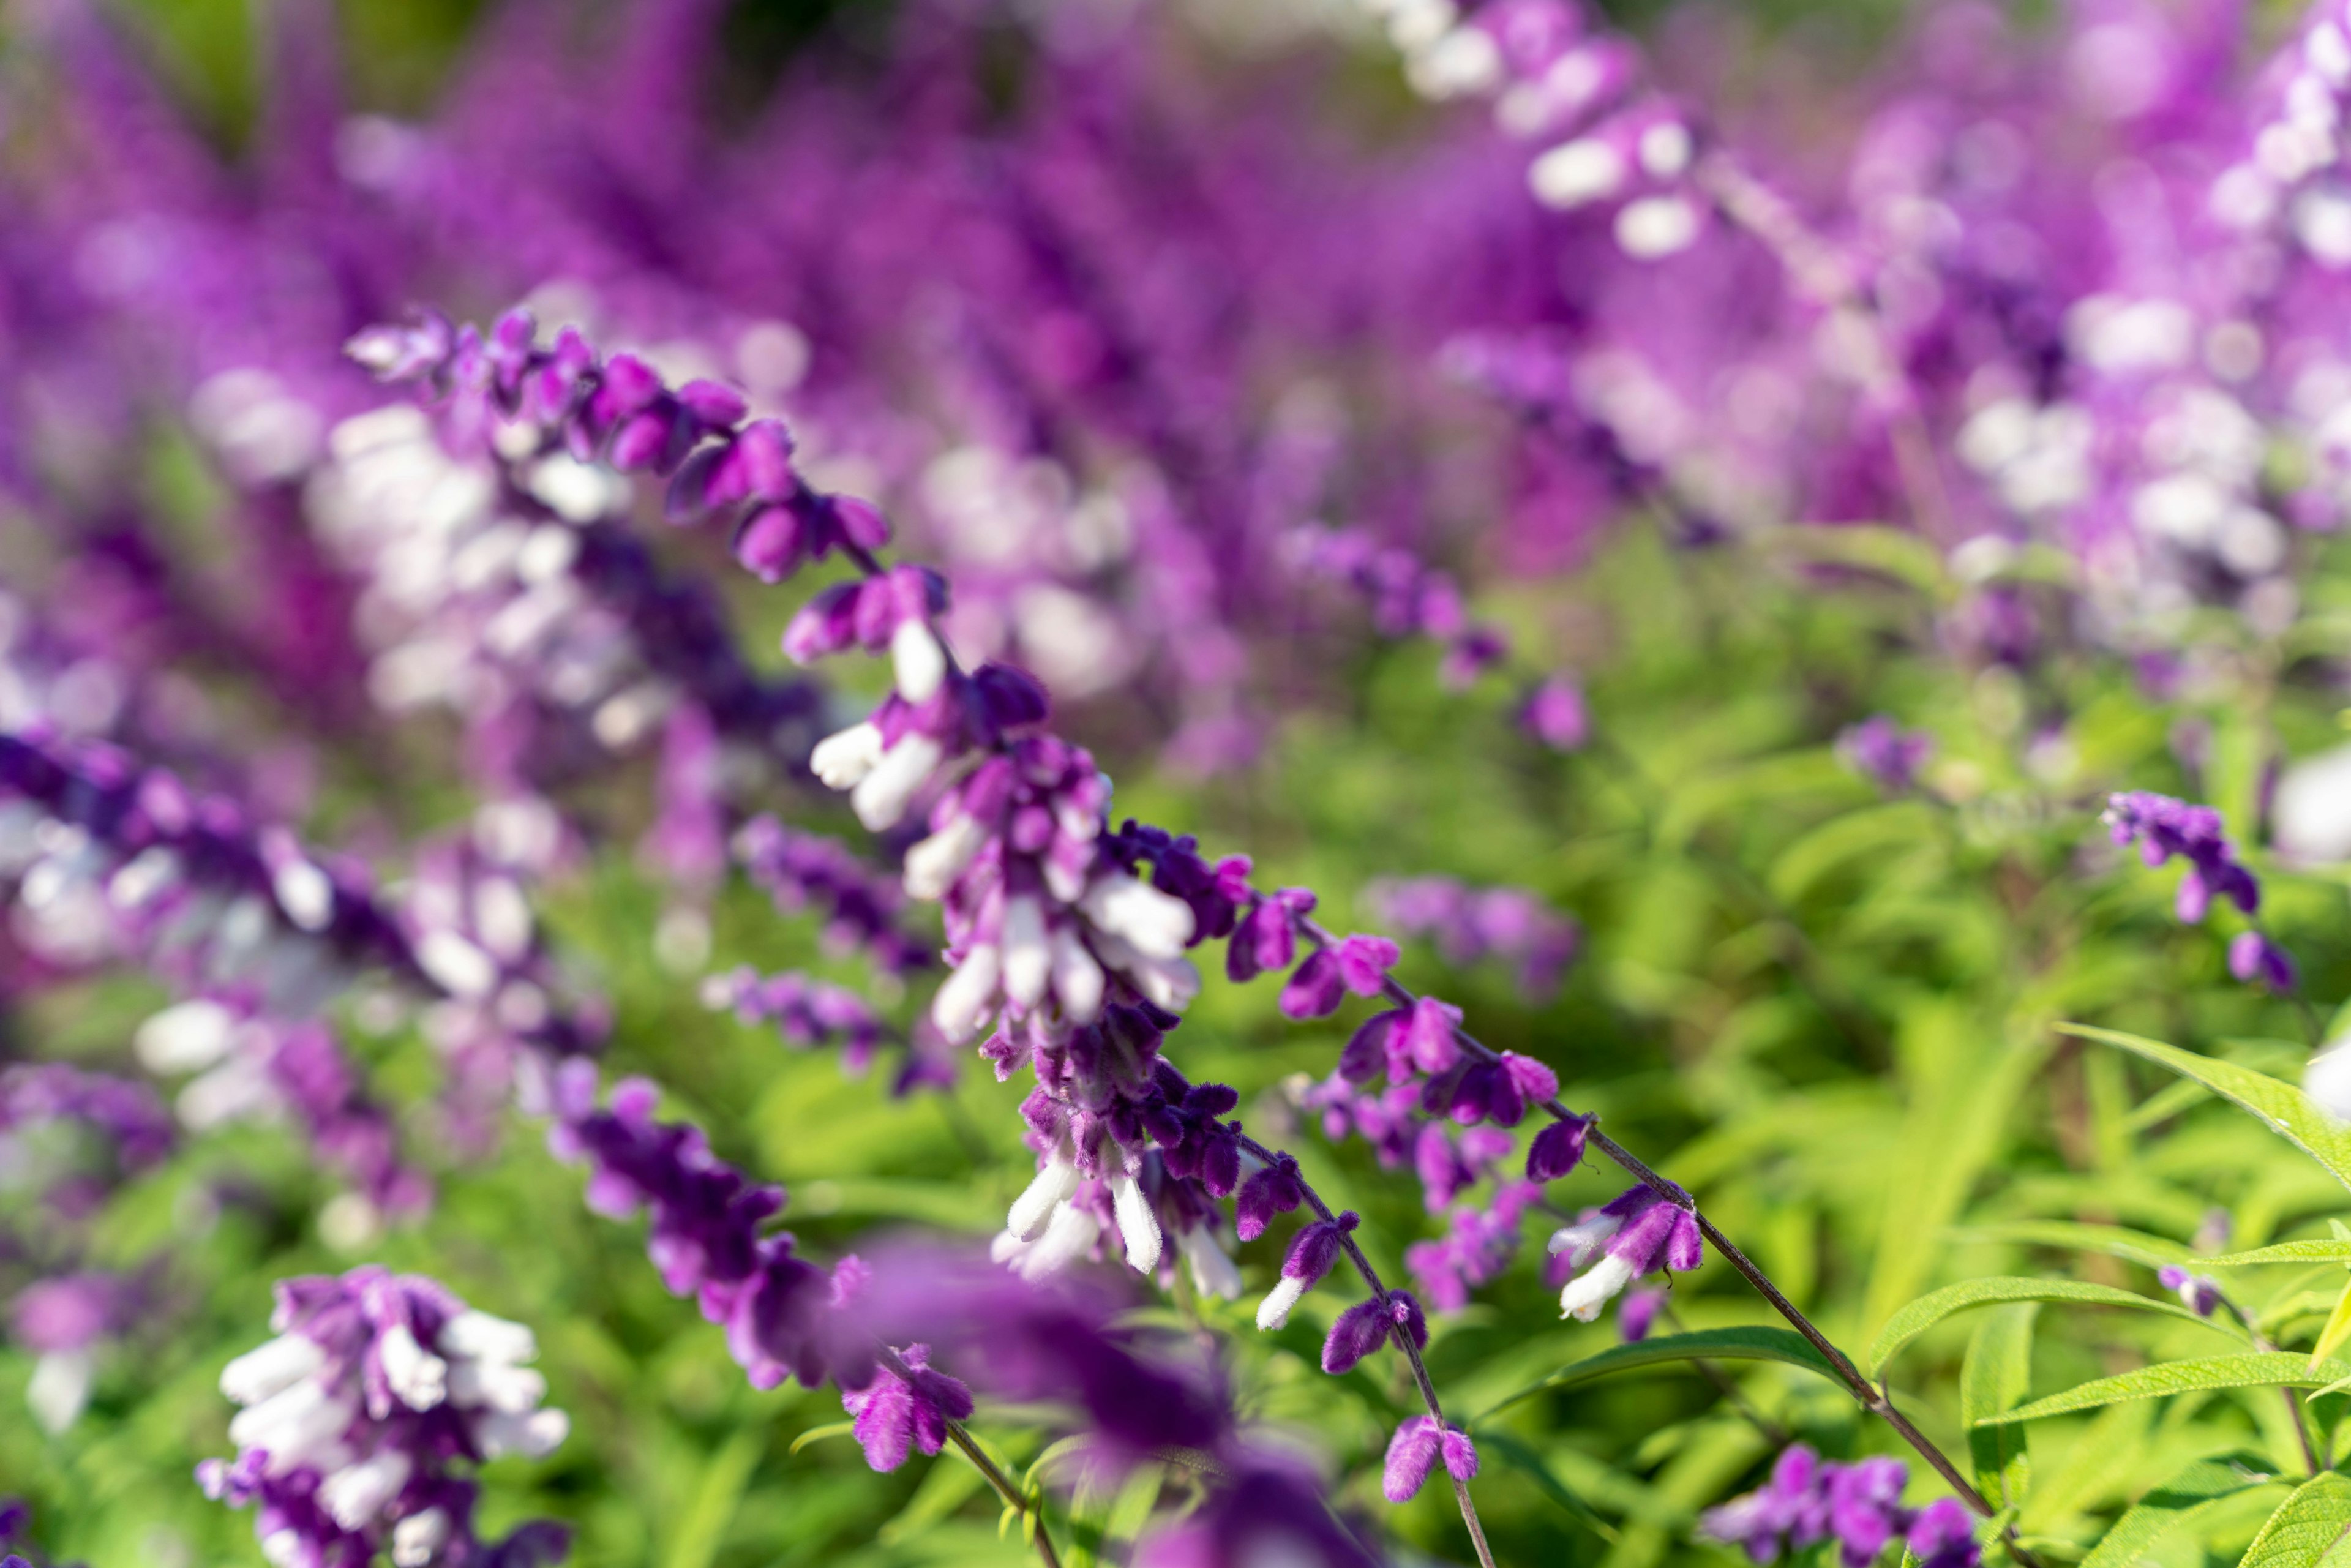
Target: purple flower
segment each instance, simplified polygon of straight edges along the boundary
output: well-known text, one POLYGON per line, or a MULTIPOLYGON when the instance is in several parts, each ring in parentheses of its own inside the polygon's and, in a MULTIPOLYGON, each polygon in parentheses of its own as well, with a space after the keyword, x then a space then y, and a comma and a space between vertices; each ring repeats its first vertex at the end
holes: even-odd
POLYGON ((904 1377, 884 1364, 863 1391, 843 1393, 843 1406, 854 1418, 854 1433, 873 1469, 885 1472, 898 1469, 916 1448, 925 1455, 937 1455, 946 1437, 946 1422, 969 1418, 975 1407, 970 1394, 963 1383, 928 1368, 929 1347, 920 1343, 908 1344, 898 1355, 911 1375, 904 1377))
POLYGON ((1283 1153, 1274 1162, 1250 1176, 1240 1186, 1235 1206, 1236 1229, 1240 1241, 1252 1241, 1264 1233, 1274 1215, 1294 1211, 1303 1201, 1303 1189, 1295 1159, 1283 1153))
POLYGON ((2296 985, 2296 969, 2290 956, 2258 930, 2242 932, 2231 940, 2227 956, 2231 973, 2241 981, 2252 982, 2257 980, 2273 992, 2291 993, 2296 985))
POLYGON ((2219 1282, 2208 1276, 2197 1274, 2180 1265, 2165 1265, 2158 1271, 2158 1281, 2164 1288, 2177 1292, 2184 1304, 2200 1316, 2210 1317, 2227 1300, 2219 1282))
POLYGON ((1934 751, 1933 737, 1922 732, 1906 732, 1888 716, 1877 715, 1844 729, 1836 739, 1836 753, 1847 767, 1874 781, 1889 795, 1906 792, 1915 785, 1918 770, 1934 751))
POLYGON ((1416 1301, 1407 1291, 1395 1290, 1346 1309, 1335 1322, 1323 1347, 1322 1364, 1326 1374, 1343 1375, 1400 1332, 1408 1337, 1416 1348, 1426 1347, 1427 1334, 1425 1317, 1416 1301))
POLYGON ((1920 1568, 1976 1568, 1982 1552, 1974 1537, 1973 1522, 1965 1506, 1954 1498, 1941 1498, 1919 1511, 1907 1531, 1907 1542, 1909 1552, 1917 1557, 1920 1568))
MULTIPOLYGON (((338 1276, 308 1276, 280 1281, 272 1325, 278 1336, 230 1363, 220 1376, 222 1392, 242 1407, 228 1432, 239 1450, 234 1461, 206 1460, 197 1471, 206 1495, 237 1507, 258 1503, 255 1530, 272 1561, 323 1564, 363 1563, 386 1546, 399 1561, 466 1557, 475 1548, 472 1484, 454 1469, 455 1461, 518 1453, 536 1458, 551 1451, 569 1432, 563 1412, 540 1407, 546 1379, 528 1366, 537 1349, 528 1329, 474 1310, 431 1280, 369 1266, 338 1276)), ((541 1525, 516 1552, 564 1543, 541 1525)))
POLYGON ((1625 1343, 1637 1343, 1646 1338, 1657 1315, 1667 1300, 1667 1292, 1664 1289, 1649 1288, 1631 1291, 1625 1295, 1619 1309, 1618 1322, 1620 1339, 1625 1343))
POLYGON ((1569 752, 1580 749, 1590 737, 1590 718, 1581 688, 1564 674, 1555 674, 1532 686, 1523 700, 1517 715, 1520 727, 1530 737, 1553 751, 1569 752))
POLYGON ((1527 1178, 1539 1183, 1554 1180, 1572 1173, 1581 1163, 1594 1117, 1577 1116, 1552 1122, 1540 1130, 1530 1145, 1526 1163, 1527 1178))
POLYGON ((2199 924, 2214 897, 2230 899, 2248 916, 2259 913, 2260 889, 2254 877, 2237 860, 2234 847, 2225 835, 2219 811, 2146 791, 2113 795, 2105 817, 2116 845, 2137 844, 2146 865, 2158 868, 2177 854, 2191 862, 2178 894, 2177 915, 2183 923, 2199 924))
POLYGON ((1358 1217, 1353 1211, 1343 1211, 1329 1220, 1319 1220, 1301 1228, 1286 1254, 1278 1283, 1260 1304, 1255 1318, 1259 1330, 1271 1331, 1282 1327, 1298 1301, 1328 1274, 1344 1250, 1347 1237, 1358 1227, 1358 1217))
POLYGON ((1401 1421, 1386 1451, 1382 1491, 1389 1501, 1402 1504, 1416 1495, 1440 1457, 1449 1476, 1464 1482, 1475 1477, 1479 1466, 1476 1448, 1466 1433, 1426 1416, 1412 1416, 1401 1421))
POLYGON ((1689 1271, 1703 1260, 1703 1241, 1693 1212, 1645 1185, 1631 1189, 1551 1238, 1550 1251, 1564 1258, 1570 1268, 1582 1269, 1598 1253, 1598 1261, 1566 1284, 1561 1297, 1562 1315, 1587 1322, 1595 1321, 1602 1307, 1637 1278, 1657 1270, 1689 1271))

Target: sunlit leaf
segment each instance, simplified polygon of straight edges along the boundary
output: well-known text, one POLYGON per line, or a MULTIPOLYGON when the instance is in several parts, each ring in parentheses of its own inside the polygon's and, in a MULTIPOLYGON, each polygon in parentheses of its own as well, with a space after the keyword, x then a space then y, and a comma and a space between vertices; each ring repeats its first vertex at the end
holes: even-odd
POLYGON ((2351 1375, 2351 1365, 2330 1361, 2323 1372, 2312 1372, 2308 1357, 2297 1353, 2272 1352, 2171 1362, 2089 1382, 2009 1412, 1985 1418, 1989 1423, 2032 1420, 2116 1403, 2191 1392, 2269 1386, 2317 1388, 2351 1375))
POLYGON ((2178 1303, 2085 1281, 2043 1280, 2022 1277, 1995 1277, 1965 1281, 1944 1288, 1904 1305, 1886 1323, 1864 1361, 1865 1371, 1874 1378, 1906 1344, 1948 1317, 1976 1307, 2003 1302, 2057 1302, 2137 1309, 2180 1318, 2242 1340, 2241 1335, 2221 1320, 2203 1317, 2178 1303))
POLYGON ((2083 1562, 2083 1568, 2126 1568, 2182 1531, 2229 1497, 2274 1481, 2268 1471, 2234 1459, 2200 1460, 2145 1494, 2114 1526, 2083 1562))
POLYGON ((2240 1564, 2240 1568, 2314 1568, 2338 1554, 2351 1534, 2351 1479, 2332 1470, 2311 1479, 2285 1499, 2261 1529, 2240 1564))
POLYGON ((2235 1064, 2203 1056, 2161 1042, 2110 1030, 2069 1023, 2057 1026, 2060 1031, 2112 1044, 2167 1067, 2214 1091, 2249 1111, 2272 1130, 2319 1161, 2339 1182, 2351 1189, 2351 1136, 2294 1085, 2235 1064))
POLYGON ((1768 1360, 1800 1366, 1838 1382, 1834 1370, 1814 1347, 1792 1329, 1755 1326, 1702 1330, 1622 1343, 1559 1369, 1541 1380, 1499 1401, 1472 1420, 1473 1427, 1505 1409, 1549 1391, 1562 1388, 1632 1368, 1681 1360, 1768 1360))
POLYGON ((2015 1406, 2029 1393, 2032 1332, 2040 1303, 2027 1301, 2002 1305, 1988 1314, 1973 1333, 1960 1375, 1960 1407, 1979 1489, 1988 1497, 2009 1507, 2022 1506, 2029 1478, 2029 1455, 2023 1427, 2004 1424, 1978 1426, 1982 1419, 2015 1406))

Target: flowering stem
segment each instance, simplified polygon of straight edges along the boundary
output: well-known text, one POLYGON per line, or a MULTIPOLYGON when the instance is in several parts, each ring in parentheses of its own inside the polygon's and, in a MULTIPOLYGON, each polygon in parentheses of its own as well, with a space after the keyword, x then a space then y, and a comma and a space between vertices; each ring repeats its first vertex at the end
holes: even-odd
MULTIPOLYGON (((1863 1407, 1881 1417, 1949 1483, 1964 1502, 1981 1517, 1991 1518, 1998 1512, 1954 1463, 1895 1406, 1883 1386, 1872 1384, 1853 1363, 1697 1206, 1690 1196, 1599 1129, 1595 1121, 1590 1125, 1586 1142, 1660 1196, 1689 1214, 1708 1241, 1813 1346, 1863 1407)), ((1323 948, 1336 948, 1339 940, 1310 916, 1294 915, 1296 929, 1323 948)), ((1499 1054, 1456 1025, 1455 1037, 1461 1049, 1485 1061, 1499 1061, 1499 1054)), ((2003 1528, 2003 1543, 2010 1555, 2024 1568, 2040 1568, 2036 1559, 2019 1543, 2013 1523, 2003 1528)), ((1412 1008, 1420 998, 1391 976, 1384 977, 1383 991, 1398 1007, 1412 1008)), ((1555 1098, 1538 1102, 1545 1112, 1562 1122, 1585 1120, 1555 1098)), ((1370 1279, 1369 1269, 1351 1242, 1348 1249, 1370 1279)))
MULTIPOLYGON (((948 1417, 945 1422, 947 1437, 989 1483, 1007 1506, 1026 1517, 1036 1514, 1031 1536, 1038 1556, 1046 1568, 1061 1568, 1060 1560, 1046 1529, 1041 1509, 1037 1509, 970 1435, 962 1422, 948 1417)), ((883 1345, 878 1352, 879 1363, 902 1380, 913 1381, 914 1372, 894 1350, 883 1345)))
MULTIPOLYGON (((1408 1364, 1429 1416, 1442 1428, 1445 1423, 1439 1399, 1418 1350, 1405 1324, 1390 1321, 1393 1337, 1408 1364)), ((1452 1483, 1463 1519, 1482 1568, 1496 1568, 1467 1480, 1453 1476, 1452 1483)), ((1350 1231, 1340 1231, 1340 1243, 1374 1297, 1384 1304, 1388 1294, 1377 1273, 1350 1231)), ((1301 1178, 1299 1185, 1304 1199, 1322 1222, 1333 1222, 1335 1215, 1325 1201, 1301 1178)), ((1238 1140, 1241 1149, 1270 1167, 1280 1157, 1276 1152, 1243 1134, 1238 1140)))

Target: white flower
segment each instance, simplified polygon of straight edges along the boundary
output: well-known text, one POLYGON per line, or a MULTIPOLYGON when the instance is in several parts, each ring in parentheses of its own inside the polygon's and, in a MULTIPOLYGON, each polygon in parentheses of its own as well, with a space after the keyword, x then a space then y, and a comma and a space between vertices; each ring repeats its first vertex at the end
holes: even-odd
POLYGON ((337 1444, 359 1409, 355 1398, 331 1394, 317 1381, 305 1378, 266 1400, 241 1412, 231 1421, 227 1436, 240 1448, 264 1448, 268 1454, 267 1473, 283 1474, 314 1460, 337 1444))
POLYGON ((1237 1300, 1242 1291, 1242 1281, 1238 1266, 1213 1232, 1205 1227, 1196 1227, 1177 1232, 1176 1247, 1189 1270, 1196 1291, 1201 1295, 1222 1300, 1237 1300))
POLYGON ((218 1385, 223 1395, 240 1406, 257 1405, 323 1368, 326 1357, 320 1347, 305 1334, 285 1333, 231 1361, 223 1370, 218 1385))
POLYGON ((851 800, 852 810, 868 831, 881 832, 901 821, 915 792, 927 781, 946 755, 939 742, 923 735, 906 735, 882 755, 879 762, 852 787, 851 800))
POLYGON ((1263 1331, 1271 1332, 1284 1327, 1290 1314, 1310 1288, 1308 1281, 1285 1274, 1279 1279, 1274 1287, 1261 1301, 1256 1315, 1257 1326, 1263 1331))
POLYGON ((1163 1250, 1163 1232, 1150 1202, 1131 1176, 1121 1170, 1107 1177, 1115 1216, 1128 1263, 1139 1272, 1148 1274, 1156 1269, 1163 1250))
POLYGON ((201 998, 174 1004, 148 1018, 134 1033, 133 1048, 142 1065, 160 1075, 198 1071, 218 1063, 229 1051, 237 1021, 235 1015, 219 1002, 201 998))
POLYGON ((1190 905, 1138 880, 1129 873, 1113 872, 1093 880, 1079 904, 1087 918, 1101 930, 1120 938, 1139 952, 1152 958, 1171 959, 1180 956, 1195 932, 1195 919, 1190 905))
POLYGON ((427 1568, 449 1537, 451 1526, 447 1512, 436 1507, 405 1517, 394 1526, 392 1535, 392 1556, 396 1568, 427 1568))
POLYGON ((1091 1249, 1099 1237, 1101 1226, 1094 1215, 1066 1201, 1056 1207, 1043 1235, 1020 1256, 1016 1267, 1023 1279, 1039 1280, 1061 1271, 1091 1249))
POLYGON ((534 1360, 538 1352, 534 1334, 528 1327, 479 1311, 466 1310, 444 1324, 436 1339, 441 1346, 454 1354, 491 1362, 521 1363, 534 1360))
POLYGON ((563 1442, 569 1432, 569 1416, 560 1409, 539 1409, 528 1414, 493 1413, 480 1420, 474 1432, 486 1458, 496 1458, 510 1452, 534 1458, 543 1457, 563 1442))
POLYGON ((423 1349, 405 1324, 395 1324, 381 1335, 376 1345, 379 1364, 393 1395, 411 1409, 422 1412, 436 1408, 447 1396, 449 1364, 440 1357, 423 1349))
POLYGON ((1051 985, 1066 1019, 1076 1024, 1091 1023, 1100 1013, 1106 984, 1102 968, 1074 928, 1063 925, 1051 932, 1051 985))
POLYGON ((426 932, 413 947, 418 965, 429 977, 456 997, 469 1000, 486 998, 495 989, 499 971, 494 960, 470 939, 448 928, 438 928, 426 932))
POLYGON ((1065 1148, 1057 1147, 1046 1165, 1040 1168, 1025 1191, 1012 1205, 1007 1219, 1008 1234, 1023 1242, 1034 1239, 1055 1208, 1075 1194, 1080 1182, 1079 1173, 1065 1148))
POLYGON ((1527 172, 1531 188, 1540 204, 1556 210, 1570 210, 1614 195, 1622 186, 1628 172, 1625 160, 1614 145, 1599 138, 1585 137, 1552 148, 1534 160, 1527 172))
POLYGON ((460 1360, 451 1365, 448 1394, 452 1402, 465 1407, 484 1407, 509 1414, 524 1414, 535 1408, 544 1397, 548 1387, 544 1376, 534 1370, 502 1362, 460 1360))
POLYGON ((1053 955, 1041 903, 1032 894, 1019 894, 1007 900, 1002 939, 1004 988, 1008 999, 1022 1009, 1035 1006, 1043 997, 1050 983, 1053 955))
POLYGON ((342 1530, 357 1531, 371 1524, 406 1484, 413 1468, 409 1456, 396 1448, 386 1446, 365 1461, 336 1471, 320 1485, 318 1498, 342 1530))
POLYGON ((1554 1255, 1567 1253, 1570 1268, 1581 1269, 1590 1259, 1594 1251, 1615 1235, 1624 1222, 1618 1216, 1602 1213, 1556 1231, 1548 1242, 1548 1250, 1554 1255))
POLYGON ((866 720, 837 733, 818 743, 810 753, 810 769, 827 788, 836 790, 849 789, 862 780, 881 761, 883 752, 882 733, 874 724, 866 720))
POLYGON ((38 1358, 26 1386, 26 1400, 37 1424, 53 1436, 71 1426, 86 1407, 94 1380, 95 1363, 87 1350, 47 1353, 38 1358))
POLYGON ((908 848, 904 859, 904 886, 908 896, 924 902, 942 899, 956 877, 968 865, 988 841, 987 831, 976 818, 960 814, 950 824, 908 848))
POLYGON ((1604 1256, 1591 1270, 1569 1281, 1561 1293, 1562 1316, 1585 1322, 1594 1322, 1606 1302, 1623 1291, 1635 1277, 1631 1264, 1613 1253, 1604 1256))
POLYGON ((929 626, 918 619, 902 622, 893 633, 890 647, 895 685, 900 695, 910 704, 922 704, 936 694, 944 681, 947 666, 944 649, 929 626))
POLYGON ((2339 1121, 2351 1122, 2351 1041, 2337 1041, 2312 1058, 2305 1069, 2303 1087, 2306 1095, 2339 1121))
POLYGON ((968 950, 963 961, 940 987, 933 1000, 932 1019, 951 1045, 967 1043, 982 1030, 993 1011, 1001 977, 1001 956, 997 946, 980 946, 968 950))

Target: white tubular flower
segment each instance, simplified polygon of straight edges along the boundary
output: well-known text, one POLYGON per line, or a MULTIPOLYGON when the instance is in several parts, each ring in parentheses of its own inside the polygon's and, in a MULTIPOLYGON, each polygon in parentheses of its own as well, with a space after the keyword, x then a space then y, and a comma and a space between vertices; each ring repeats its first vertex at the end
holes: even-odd
POLYGON ((1016 1268, 1022 1278, 1036 1281, 1061 1271, 1092 1249, 1100 1234, 1100 1223, 1092 1213, 1065 1202, 1057 1207, 1042 1236, 1020 1257, 1016 1268))
POLYGON ((1107 1182, 1113 1202, 1113 1208, 1128 1263, 1139 1272, 1149 1274, 1156 1269, 1163 1250, 1163 1231, 1149 1200, 1131 1176, 1122 1171, 1112 1174, 1107 1182))
POLYGON ((907 735, 883 755, 878 764, 854 785, 851 798, 852 810, 868 831, 881 831, 895 825, 904 816, 914 796, 929 779, 946 755, 938 742, 923 735, 907 735))
POLYGON ((52 1437, 66 1431, 86 1408, 94 1382, 95 1362, 86 1350, 51 1352, 37 1358, 26 1392, 26 1403, 37 1424, 52 1437))
POLYGON ((395 1524, 392 1535, 392 1556, 396 1568, 427 1568, 449 1539, 451 1526, 447 1512, 436 1507, 408 1516, 395 1524))
POLYGON ((2351 1042, 2338 1041, 2311 1059, 2304 1071, 2304 1090, 2310 1098, 2339 1122, 2351 1122, 2351 1042))
POLYGON ((1010 1207, 1007 1221, 1007 1233, 1023 1243, 1034 1239, 1048 1221, 1055 1208, 1075 1194, 1080 1182, 1079 1173, 1065 1149, 1057 1147, 1049 1160, 1010 1207))
POLYGON ((454 1354, 491 1362, 513 1364, 529 1362, 537 1357, 535 1334, 526 1326, 478 1311, 469 1310, 455 1316, 444 1325, 437 1339, 441 1346, 454 1354))
POLYGON ((1570 1268, 1582 1269, 1596 1249, 1615 1235, 1624 1223, 1619 1217, 1602 1213, 1554 1232, 1548 1244, 1548 1250, 1554 1255, 1566 1253, 1570 1268))
POLYGON ((828 788, 836 790, 851 789, 864 779, 880 764, 883 754, 883 736, 877 726, 866 720, 820 741, 811 751, 810 763, 812 773, 828 788))
POLYGON ((451 1399, 463 1406, 482 1406, 509 1414, 523 1414, 534 1409, 544 1397, 548 1388, 544 1376, 536 1371, 507 1363, 463 1360, 452 1364, 449 1386, 451 1399))
POLYGON ((922 704, 936 694, 944 681, 947 668, 945 651, 930 627, 919 619, 902 622, 893 633, 890 648, 895 686, 900 695, 910 704, 922 704))
POLYGON ((1179 958, 1195 932, 1195 919, 1190 906, 1124 873, 1113 873, 1096 878, 1080 901, 1080 909, 1096 927, 1122 940, 1145 956, 1159 959, 1179 958))
POLYGON ((1102 968, 1076 930, 1064 925, 1051 932, 1051 982, 1065 1018, 1074 1024, 1087 1024, 1099 1016, 1105 990, 1105 978, 1102 968))
POLYGON ((199 998, 170 1006, 148 1018, 134 1033, 132 1048, 146 1069, 163 1075, 200 1071, 218 1063, 230 1051, 238 1019, 229 1009, 215 1001, 199 998))
POLYGON ((1159 958, 1138 952, 1122 938, 1103 932, 1095 938, 1103 962, 1123 974, 1153 1004, 1172 1012, 1182 1012, 1196 995, 1201 982, 1197 970, 1186 957, 1159 958))
POLYGON ((1625 157, 1609 142, 1597 137, 1586 137, 1554 147, 1536 158, 1527 171, 1531 188, 1540 204, 1555 210, 1571 210, 1614 195, 1624 184, 1629 172, 1625 157))
POLYGON ((495 1458, 511 1452, 533 1458, 541 1458, 560 1445, 569 1435, 569 1417, 563 1410, 549 1408, 518 1415, 496 1411, 482 1418, 475 1428, 475 1435, 486 1458, 495 1458))
POLYGON ((274 873, 272 889, 278 905, 298 928, 312 934, 325 929, 332 916, 335 887, 323 870, 309 862, 297 859, 281 866, 274 873))
POLYGON ((1188 1268, 1196 1291, 1203 1296, 1229 1301, 1238 1299, 1243 1288, 1239 1269, 1211 1231, 1203 1226, 1177 1232, 1176 1247, 1188 1268))
POLYGON ((1561 1294, 1562 1316, 1587 1323, 1595 1321, 1605 1303, 1622 1291, 1635 1277, 1632 1265, 1613 1253, 1604 1256, 1592 1269, 1567 1282, 1561 1294))
POLYGON ((240 1406, 258 1405, 320 1370, 326 1363, 323 1350, 305 1334, 283 1334, 231 1361, 224 1369, 219 1381, 221 1394, 240 1406))
POLYGON ((976 818, 963 814, 936 832, 909 847, 904 858, 904 887, 909 898, 935 902, 943 897, 956 876, 970 863, 987 841, 987 831, 976 818))
POLYGON ((417 964, 430 978, 461 998, 474 1000, 487 997, 496 988, 500 971, 494 960, 475 943, 454 930, 438 928, 426 932, 414 948, 417 964))
POLYGON ((267 1472, 281 1475, 310 1462, 335 1445, 358 1412, 358 1402, 350 1396, 333 1396, 315 1380, 305 1380, 240 1413, 230 1423, 228 1437, 241 1448, 259 1448, 268 1452, 267 1472))
POLYGON ((1022 1009, 1033 1007, 1041 1000, 1050 981, 1053 952, 1041 904, 1033 894, 1019 894, 1007 900, 1002 939, 1004 989, 1008 999, 1022 1009))
POLYGON ((381 1368, 394 1396, 411 1409, 426 1412, 439 1406, 447 1396, 449 1366, 444 1359, 423 1349, 408 1328, 396 1324, 379 1336, 377 1351, 381 1368))
POLYGON ((364 1461, 333 1472, 319 1487, 319 1499, 340 1528, 357 1531, 370 1524, 407 1483, 414 1467, 410 1457, 395 1448, 386 1448, 364 1461))
POLYGON ((1272 1332, 1284 1327, 1291 1312, 1311 1287, 1309 1281, 1285 1274, 1279 1278, 1274 1287, 1260 1302, 1256 1316, 1257 1326, 1262 1331, 1272 1332))
POLYGON ((966 1044, 981 1032, 994 1009, 1001 975, 1000 950, 990 945, 973 947, 935 993, 932 1009, 933 1020, 951 1045, 966 1044))

